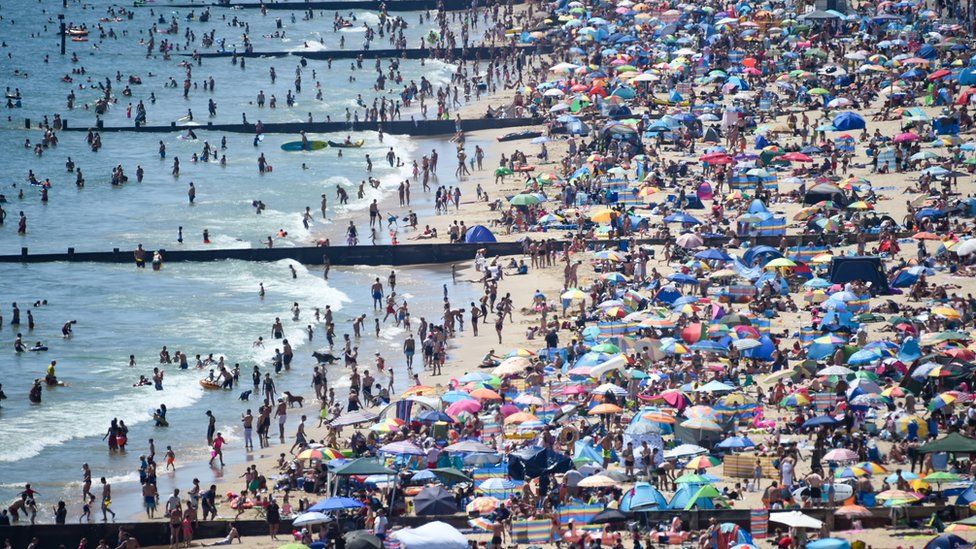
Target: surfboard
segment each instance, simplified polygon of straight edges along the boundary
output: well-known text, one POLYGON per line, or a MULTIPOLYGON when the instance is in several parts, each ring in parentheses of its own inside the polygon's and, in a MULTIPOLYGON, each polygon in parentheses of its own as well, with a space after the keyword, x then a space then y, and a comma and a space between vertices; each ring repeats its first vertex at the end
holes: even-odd
POLYGON ((328 147, 328 143, 325 141, 309 140, 307 149, 302 149, 302 141, 293 141, 282 144, 280 148, 285 151, 290 151, 290 152, 306 150, 320 150, 328 147))

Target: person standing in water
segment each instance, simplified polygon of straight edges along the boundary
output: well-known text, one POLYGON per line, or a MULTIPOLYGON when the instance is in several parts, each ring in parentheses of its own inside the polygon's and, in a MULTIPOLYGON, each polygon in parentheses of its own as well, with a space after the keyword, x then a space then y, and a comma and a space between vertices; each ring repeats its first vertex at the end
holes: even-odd
POLYGON ((216 419, 211 410, 207 410, 205 414, 208 418, 207 437, 207 442, 208 446, 213 446, 216 419))

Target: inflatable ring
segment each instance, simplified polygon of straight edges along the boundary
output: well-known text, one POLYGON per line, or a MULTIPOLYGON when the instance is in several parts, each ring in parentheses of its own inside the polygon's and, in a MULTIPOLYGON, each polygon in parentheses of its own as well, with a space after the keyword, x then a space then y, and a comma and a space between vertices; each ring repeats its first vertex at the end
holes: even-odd
POLYGON ((558 439, 562 444, 567 445, 575 443, 579 438, 579 431, 575 427, 571 426, 564 426, 559 434, 558 439))

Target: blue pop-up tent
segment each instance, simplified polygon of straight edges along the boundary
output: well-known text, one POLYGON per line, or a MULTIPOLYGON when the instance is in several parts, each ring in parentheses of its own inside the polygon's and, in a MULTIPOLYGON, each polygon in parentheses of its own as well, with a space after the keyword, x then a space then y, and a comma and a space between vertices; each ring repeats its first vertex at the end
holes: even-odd
POLYGON ((491 243, 496 242, 496 238, 490 230, 482 225, 475 225, 468 229, 465 234, 465 243, 491 243))

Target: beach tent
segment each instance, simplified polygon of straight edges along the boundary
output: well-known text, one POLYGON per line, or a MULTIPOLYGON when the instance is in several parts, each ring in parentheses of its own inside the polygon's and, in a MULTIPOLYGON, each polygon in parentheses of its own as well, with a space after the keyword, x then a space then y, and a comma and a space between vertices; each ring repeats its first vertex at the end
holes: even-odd
POLYGON ((964 539, 954 534, 947 534, 943 533, 935 537, 924 546, 924 549, 958 549, 971 547, 972 545, 964 539))
POLYGON ((413 503, 416 516, 434 515, 448 515, 456 513, 458 510, 453 494, 445 489, 441 486, 428 486, 415 496, 413 503))
POLYGON ((490 230, 482 225, 475 225, 468 229, 465 234, 465 243, 491 243, 496 242, 496 238, 490 230))
POLYGON ((407 528, 392 533, 390 537, 399 542, 402 549, 467 549, 469 545, 464 535, 451 525, 440 521, 433 521, 417 528, 407 528))
POLYGON ((624 512, 636 512, 652 510, 660 510, 667 509, 667 501, 663 495, 655 488, 646 482, 637 482, 634 487, 623 495, 620 502, 619 509, 624 512))
POLYGON ((955 505, 967 506, 976 501, 976 484, 970 486, 958 496, 955 502, 955 505))
POLYGON ((669 509, 690 510, 696 507, 699 509, 716 509, 713 498, 720 498, 721 494, 712 485, 708 484, 703 485, 692 483, 685 483, 677 490, 668 505, 669 509))
POLYGON ((513 453, 509 457, 508 473, 512 479, 521 480, 536 478, 548 473, 564 473, 572 468, 571 458, 547 448, 537 446, 523 449, 513 453))
POLYGON ((750 248, 742 255, 742 262, 748 266, 752 266, 757 258, 759 261, 759 266, 763 266, 771 260, 779 258, 783 256, 778 250, 770 246, 764 245, 758 245, 750 248))
POLYGON ((841 189, 835 185, 828 183, 820 183, 809 189, 805 194, 803 200, 805 204, 811 205, 826 201, 831 201, 836 205, 844 208, 847 204, 847 198, 841 189))
POLYGON ((397 472, 382 465, 377 459, 364 458, 360 458, 350 462, 340 469, 334 472, 335 475, 346 476, 364 476, 385 474, 386 475, 395 475, 397 472))
POLYGON ((842 284, 857 280, 871 283, 870 290, 872 295, 889 294, 890 290, 880 258, 875 256, 845 256, 833 258, 829 270, 829 281, 834 284, 842 284))
POLYGON ((972 453, 976 452, 976 439, 969 438, 955 432, 950 433, 946 436, 933 442, 923 445, 918 448, 918 452, 923 453, 936 453, 940 452, 957 453, 972 453))

